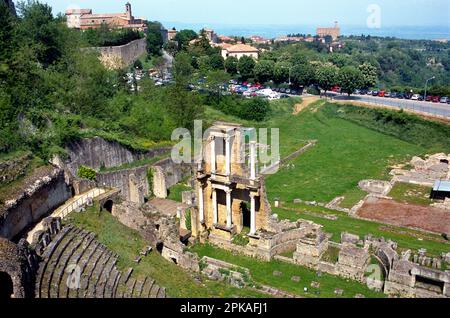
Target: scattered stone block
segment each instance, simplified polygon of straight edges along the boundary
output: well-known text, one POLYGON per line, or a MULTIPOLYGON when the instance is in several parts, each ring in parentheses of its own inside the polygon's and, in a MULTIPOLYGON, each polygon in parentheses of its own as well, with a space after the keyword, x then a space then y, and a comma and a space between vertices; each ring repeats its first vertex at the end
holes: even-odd
POLYGON ((303 201, 300 199, 294 199, 293 203, 296 204, 301 204, 303 201))
POLYGON ((360 299, 365 298, 365 296, 361 294, 356 294, 354 298, 362 298, 360 299))
POLYGON ((278 271, 274 271, 273 274, 273 276, 277 277, 281 277, 282 276, 282 272, 278 271))
POLYGON ((291 276, 291 281, 299 283, 297 282, 300 282, 301 278, 298 276, 293 276, 292 278, 291 276))
POLYGON ((344 290, 338 288, 336 289, 335 289, 334 293, 339 296, 342 296, 344 292, 344 290))
POLYGON ((314 282, 311 283, 311 287, 313 288, 317 288, 316 289, 320 288, 320 283, 312 281, 314 282))
POLYGON ((138 264, 141 262, 142 258, 143 257, 139 256, 133 261, 138 264))

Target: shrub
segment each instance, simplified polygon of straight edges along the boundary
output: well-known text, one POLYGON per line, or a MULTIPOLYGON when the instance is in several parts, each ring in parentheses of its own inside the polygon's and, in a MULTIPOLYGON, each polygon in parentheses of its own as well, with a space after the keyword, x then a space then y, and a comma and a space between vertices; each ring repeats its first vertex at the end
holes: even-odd
POLYGON ((81 165, 78 170, 77 173, 78 177, 89 180, 94 181, 95 181, 97 176, 97 172, 93 169, 89 167, 82 165, 81 165))

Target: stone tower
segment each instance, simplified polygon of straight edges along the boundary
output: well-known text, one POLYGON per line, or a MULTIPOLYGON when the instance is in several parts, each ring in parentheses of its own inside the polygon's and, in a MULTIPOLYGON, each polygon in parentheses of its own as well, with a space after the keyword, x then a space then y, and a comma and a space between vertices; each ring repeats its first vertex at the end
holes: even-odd
POLYGON ((131 5, 128 1, 128 3, 126 3, 126 9, 127 19, 129 20, 133 20, 132 14, 132 10, 131 5))

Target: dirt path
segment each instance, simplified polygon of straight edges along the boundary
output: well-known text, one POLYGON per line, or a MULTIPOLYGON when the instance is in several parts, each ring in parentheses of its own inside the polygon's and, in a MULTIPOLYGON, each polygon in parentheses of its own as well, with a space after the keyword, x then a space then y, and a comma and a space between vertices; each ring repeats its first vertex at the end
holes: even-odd
POLYGON ((313 103, 320 99, 319 98, 318 96, 310 96, 306 97, 302 97, 302 102, 295 105, 293 114, 296 115, 313 103))

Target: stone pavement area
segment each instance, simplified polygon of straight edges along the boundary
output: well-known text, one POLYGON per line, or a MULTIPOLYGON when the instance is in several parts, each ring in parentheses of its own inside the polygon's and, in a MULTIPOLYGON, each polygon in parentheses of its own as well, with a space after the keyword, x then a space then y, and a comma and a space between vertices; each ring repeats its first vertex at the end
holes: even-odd
POLYGON ((365 218, 380 221, 388 224, 407 227, 418 228, 437 233, 450 233, 450 214, 448 211, 428 206, 422 206, 396 202, 391 200, 374 198, 372 197, 367 199, 362 208, 358 211, 357 216, 365 218))
POLYGON ((189 206, 185 204, 171 200, 165 199, 154 198, 148 202, 149 204, 161 213, 165 215, 174 216, 178 215, 177 214, 178 209, 180 208, 180 212, 186 210, 189 206))

